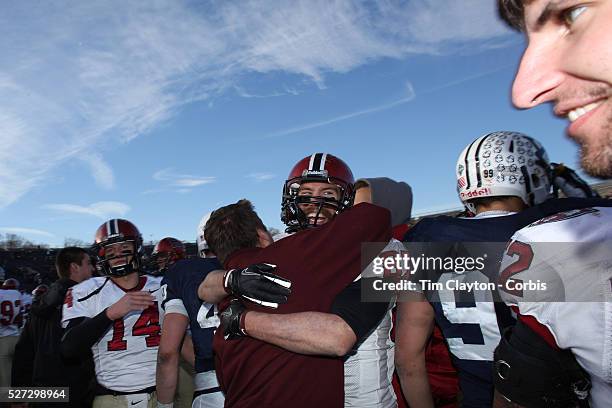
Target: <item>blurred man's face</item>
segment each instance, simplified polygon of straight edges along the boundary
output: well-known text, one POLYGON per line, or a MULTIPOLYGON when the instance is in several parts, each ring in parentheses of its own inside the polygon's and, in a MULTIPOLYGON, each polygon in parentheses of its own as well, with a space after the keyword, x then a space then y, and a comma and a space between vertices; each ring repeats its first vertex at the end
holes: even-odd
POLYGON ((170 255, 166 252, 160 252, 155 260, 155 261, 159 270, 162 270, 168 267, 169 263, 170 255))
POLYGON ((75 281, 80 282, 87 279, 91 278, 94 271, 94 268, 91 262, 89 255, 85 254, 83 257, 82 262, 78 264, 78 268, 77 272, 74 277, 76 278, 75 281))
POLYGON ((513 85, 512 95, 514 104, 520 108, 530 108, 545 102, 552 102, 555 115, 568 120, 567 134, 580 145, 582 166, 591 175, 604 178, 612 177, 612 0, 596 0, 585 2, 570 0, 534 0, 525 2, 525 24, 528 43, 513 85))
MULTIPOLYGON (((336 214, 337 207, 331 204, 327 205, 323 205, 319 211, 319 203, 313 203, 311 204, 299 204, 299 207, 308 219, 309 224, 319 226, 325 224, 333 219, 336 214)), ((333 184, 317 182, 309 182, 301 185, 297 196, 304 197, 321 197, 330 199, 339 200, 340 196, 339 188, 333 184)))

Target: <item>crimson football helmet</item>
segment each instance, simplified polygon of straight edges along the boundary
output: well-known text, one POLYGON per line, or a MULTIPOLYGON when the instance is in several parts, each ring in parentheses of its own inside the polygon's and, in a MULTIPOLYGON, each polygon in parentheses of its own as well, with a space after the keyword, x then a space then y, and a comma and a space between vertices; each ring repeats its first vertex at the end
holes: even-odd
POLYGON ((33 302, 37 300, 36 299, 40 298, 40 297, 49 290, 48 286, 44 284, 40 284, 32 291, 33 301, 33 302))
POLYGON ((20 284, 18 280, 14 278, 9 278, 4 281, 2 285, 2 289, 9 290, 19 290, 20 284))
POLYGON ((97 257, 96 265, 97 269, 101 274, 120 277, 141 270, 142 264, 142 258, 144 253, 142 237, 137 227, 129 221, 124 219, 112 219, 102 224, 97 230, 93 247, 94 251, 97 257), (111 245, 120 243, 131 243, 133 249, 129 251, 125 250, 120 253, 113 254, 112 256, 106 256, 107 248, 111 245), (123 258, 123 263, 115 262, 123 258))
POLYGON ((185 258, 186 255, 185 251, 185 247, 183 243, 177 239, 171 237, 167 237, 160 240, 155 246, 151 256, 152 270, 152 275, 159 276, 163 275, 169 267, 180 260, 185 258))
POLYGON ((325 153, 315 153, 300 160, 293 168, 284 184, 281 208, 281 220, 288 227, 285 231, 289 233, 316 226, 319 215, 323 206, 333 208, 337 214, 351 207, 354 199, 354 178, 351 170, 345 162, 335 156, 325 153), (298 196, 300 186, 309 182, 316 182, 332 184, 339 188, 339 199, 316 196, 298 196), (305 213, 299 208, 299 204, 314 204, 319 206, 314 222, 310 223, 305 213))

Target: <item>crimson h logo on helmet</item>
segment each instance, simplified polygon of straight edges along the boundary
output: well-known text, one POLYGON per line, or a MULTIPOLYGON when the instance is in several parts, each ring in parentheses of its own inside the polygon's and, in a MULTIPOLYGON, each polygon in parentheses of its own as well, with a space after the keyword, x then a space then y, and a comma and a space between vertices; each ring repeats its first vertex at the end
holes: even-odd
POLYGON ((325 153, 315 153, 300 160, 291 171, 284 185, 281 212, 281 219, 287 226, 286 232, 295 232, 299 230, 319 226, 328 222, 339 213, 352 206, 354 198, 354 178, 352 172, 346 163, 335 156, 325 153))

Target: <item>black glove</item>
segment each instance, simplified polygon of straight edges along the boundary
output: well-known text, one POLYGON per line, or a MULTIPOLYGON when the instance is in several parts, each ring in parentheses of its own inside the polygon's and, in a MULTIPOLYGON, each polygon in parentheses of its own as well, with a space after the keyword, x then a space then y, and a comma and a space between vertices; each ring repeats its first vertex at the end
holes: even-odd
POLYGON ((586 181, 585 181, 573 170, 563 164, 551 163, 551 166, 553 170, 553 183, 555 195, 557 196, 560 189, 566 197, 571 197, 594 198, 599 197, 598 193, 591 188, 586 181))
POLYGON ((243 304, 238 299, 233 299, 230 304, 220 315, 221 324, 223 327, 225 340, 229 340, 241 337, 249 336, 244 327, 244 318, 247 312, 243 304))
POLYGON ((287 297, 291 292, 290 287, 292 282, 270 272, 276 269, 275 265, 264 263, 251 265, 244 269, 233 269, 226 272, 223 278, 223 285, 226 292, 244 300, 248 300, 263 306, 277 308, 279 303, 287 303, 287 297))

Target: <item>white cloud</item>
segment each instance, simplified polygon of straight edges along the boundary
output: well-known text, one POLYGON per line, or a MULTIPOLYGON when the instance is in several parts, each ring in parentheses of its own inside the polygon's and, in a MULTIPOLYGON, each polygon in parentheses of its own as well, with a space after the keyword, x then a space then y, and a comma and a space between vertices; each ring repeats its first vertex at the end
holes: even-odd
MULTIPOLYGON (((191 188, 198 187, 207 184, 212 183, 216 181, 216 177, 210 176, 202 176, 183 174, 176 173, 172 168, 167 168, 158 171, 153 174, 153 179, 163 182, 164 185, 168 187, 177 188, 176 192, 185 193, 191 191, 191 188)), ((147 192, 157 192, 157 190, 150 190, 147 192)))
POLYGON ((16 227, 0 227, 0 231, 11 234, 24 235, 36 235, 48 237, 54 237, 54 234, 41 230, 28 228, 16 227))
POLYGON ((121 202, 109 201, 97 202, 87 206, 83 206, 71 204, 47 204, 42 206, 42 208, 60 212, 91 215, 103 219, 107 219, 115 217, 122 217, 130 210, 130 206, 121 202))
POLYGON ((102 188, 108 190, 114 188, 114 175, 112 169, 108 163, 98 154, 92 153, 82 156, 82 159, 90 168, 93 177, 97 185, 102 188))
POLYGON ((277 176, 271 173, 260 172, 256 172, 248 175, 246 177, 254 179, 257 182, 261 182, 272 179, 276 177, 277 176))
MULTIPOLYGON (((306 78, 324 89, 327 73, 343 73, 380 58, 405 58, 415 54, 439 54, 468 49, 474 52, 501 44, 507 31, 495 18, 494 2, 478 0, 388 0, 384 1, 318 0, 283 1, 271 0, 232 1, 208 3, 159 0, 136 2, 111 0, 102 2, 72 2, 69 7, 53 2, 40 2, 33 8, 29 2, 6 2, 0 15, 0 140, 0 208, 10 204, 45 180, 51 170, 68 160, 83 154, 96 158, 94 148, 108 148, 118 141, 127 142, 169 119, 185 104, 214 97, 234 88, 249 73, 283 72, 297 75, 296 84, 306 78)), ((102 161, 88 160, 93 176, 101 188, 112 188, 114 181, 110 167, 102 161)), ((246 95, 270 95, 295 89, 295 84, 285 83, 284 88, 242 93, 246 95)))
POLYGON ((405 96, 394 101, 362 110, 349 113, 332 118, 323 120, 308 124, 278 131, 263 137, 264 138, 271 138, 284 136, 324 126, 343 121, 357 117, 387 110, 414 100, 416 94, 411 83, 407 81, 406 86, 406 96, 405 96))

